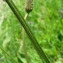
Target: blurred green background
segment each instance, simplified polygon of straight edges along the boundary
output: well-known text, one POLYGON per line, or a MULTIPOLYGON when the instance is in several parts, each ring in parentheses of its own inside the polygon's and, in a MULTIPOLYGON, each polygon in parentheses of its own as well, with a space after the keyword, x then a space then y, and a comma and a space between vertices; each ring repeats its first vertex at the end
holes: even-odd
MULTIPOLYGON (((33 10, 29 15, 26 21, 27 21, 28 24, 33 33, 37 40, 40 45, 51 62, 56 63, 63 63, 63 0, 34 0, 34 6, 33 10)), ((23 46, 22 41, 22 27, 16 17, 11 10, 7 4, 1 0, 0 3, 0 46, 8 53, 17 61, 19 62, 17 63, 26 63, 25 54, 24 56, 22 49, 23 51, 22 44, 23 46)), ((30 62, 28 63, 45 63, 43 62, 42 62, 40 58, 34 48, 29 39, 27 35, 26 35, 25 39, 27 51, 29 59, 30 62)), ((23 17, 24 17, 26 13, 24 8, 25 6, 25 0, 13 0, 13 1, 19 10, 23 17)), ((0 63, 14 63, 14 62, 5 52, 0 49, 0 63)))

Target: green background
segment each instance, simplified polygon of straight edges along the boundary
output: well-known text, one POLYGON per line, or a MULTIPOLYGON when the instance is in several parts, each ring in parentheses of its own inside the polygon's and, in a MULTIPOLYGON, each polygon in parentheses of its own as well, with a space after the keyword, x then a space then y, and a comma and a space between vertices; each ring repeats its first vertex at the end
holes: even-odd
MULTIPOLYGON (((40 45, 51 62, 56 63, 62 63, 63 61, 63 0, 48 0, 50 1, 46 0, 34 0, 34 6, 33 10, 29 15, 26 21, 28 24, 33 33, 37 40, 40 45)), ((21 60, 24 63, 26 63, 25 54, 24 56, 22 49, 23 51, 22 44, 22 27, 16 17, 13 13, 9 7, 6 3, 6 2, 1 1, 0 4, 0 46, 7 52, 17 61, 20 63, 21 63, 21 60), (20 57, 20 61, 19 59, 18 57, 20 57)), ((35 50, 29 39, 27 35, 26 35, 25 39, 27 50, 27 52, 29 57, 30 63, 43 63, 35 50)), ((25 9, 25 0, 13 0, 13 1, 19 10, 23 17, 24 17, 26 13, 24 7, 25 9)), ((0 63, 14 63, 12 59, 10 58, 9 57, 6 53, 5 55, 5 52, 0 49, 0 63)))

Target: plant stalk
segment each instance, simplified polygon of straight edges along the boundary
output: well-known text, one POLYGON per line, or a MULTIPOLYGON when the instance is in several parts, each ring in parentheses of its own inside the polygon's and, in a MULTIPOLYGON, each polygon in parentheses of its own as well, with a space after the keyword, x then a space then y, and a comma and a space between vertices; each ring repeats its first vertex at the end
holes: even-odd
POLYGON ((5 0, 6 2, 9 6, 19 21, 21 25, 22 25, 26 32, 33 45, 41 59, 45 59, 43 60, 47 63, 51 63, 50 62, 46 55, 40 46, 38 42, 34 36, 34 35, 31 30, 30 28, 24 19, 15 5, 12 0, 5 0))
MULTIPOLYGON (((26 34, 24 28, 22 26, 22 35, 23 47, 23 51, 25 55, 27 63, 29 63, 29 60, 26 47, 26 43, 25 38, 26 34)), ((24 17, 25 22, 28 16, 28 13, 26 13, 24 17)))

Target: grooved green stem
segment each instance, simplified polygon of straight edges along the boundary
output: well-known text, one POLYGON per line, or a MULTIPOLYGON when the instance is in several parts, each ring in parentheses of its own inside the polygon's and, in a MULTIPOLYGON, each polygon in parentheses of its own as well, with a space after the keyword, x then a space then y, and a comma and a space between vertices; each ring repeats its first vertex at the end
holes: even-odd
POLYGON ((29 37, 29 38, 31 41, 34 47, 42 60, 43 60, 43 58, 46 63, 50 63, 50 62, 44 52, 41 48, 36 39, 34 36, 34 35, 26 22, 18 10, 15 5, 12 1, 13 0, 5 0, 9 6, 12 10, 15 15, 19 21, 21 25, 22 25, 29 37))

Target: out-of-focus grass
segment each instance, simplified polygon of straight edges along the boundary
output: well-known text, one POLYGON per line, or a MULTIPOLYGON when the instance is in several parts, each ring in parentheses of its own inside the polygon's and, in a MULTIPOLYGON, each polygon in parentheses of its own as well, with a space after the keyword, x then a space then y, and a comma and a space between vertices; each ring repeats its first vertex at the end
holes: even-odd
MULTIPOLYGON (((52 62, 53 60, 53 63, 59 63, 57 62, 62 63, 63 61, 62 57, 63 58, 62 54, 63 56, 63 50, 62 52, 63 44, 62 46, 63 42, 63 27, 62 29, 63 24, 63 20, 62 15, 63 17, 62 13, 60 13, 62 10, 63 5, 62 3, 63 1, 61 0, 60 1, 56 0, 55 1, 51 0, 48 1, 44 0, 40 1, 42 0, 36 0, 36 1, 34 0, 34 6, 33 11, 32 11, 27 19, 27 22, 34 34, 40 45, 43 49, 46 54, 51 61, 52 62)), ((21 29, 22 27, 13 13, 6 3, 0 2, 0 39, 1 37, 0 41, 0 45, 3 47, 4 47, 5 50, 10 53, 10 55, 14 57, 17 61, 17 58, 18 60, 17 53, 21 52, 19 53, 24 54, 20 51, 23 49, 19 49, 20 45, 21 40, 22 42, 22 37, 21 33, 22 31, 21 29)), ((33 47, 27 36, 26 37, 26 41, 27 49, 29 57, 30 63, 42 63, 36 52, 33 47)), ((25 13, 26 13, 24 8, 25 2, 24 0, 20 1, 22 0, 17 0, 15 1, 13 0, 15 4, 19 10, 23 17, 24 17, 25 13)), ((12 63, 11 58, 10 60, 6 54, 5 56, 1 50, 0 51, 1 59, 3 56, 3 61, 1 62, 5 63, 5 61, 12 63)), ((24 61, 26 61, 22 58, 24 57, 21 57, 23 62, 24 61)))

